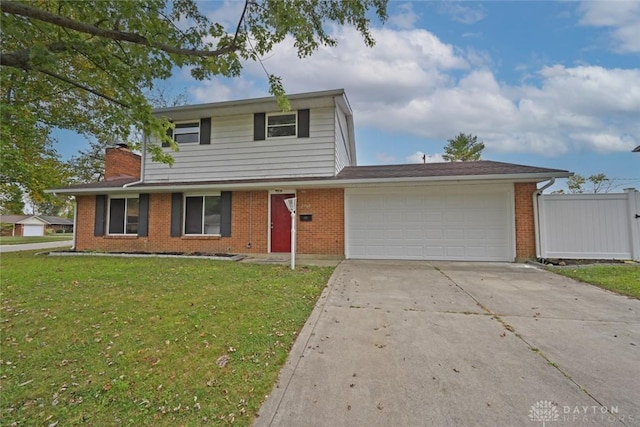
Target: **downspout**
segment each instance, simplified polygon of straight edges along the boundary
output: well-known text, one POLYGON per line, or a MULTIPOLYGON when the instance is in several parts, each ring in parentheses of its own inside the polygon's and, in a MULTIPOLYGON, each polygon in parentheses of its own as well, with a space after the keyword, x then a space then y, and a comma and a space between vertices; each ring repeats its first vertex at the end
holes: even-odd
POLYGON ((77 201, 77 196, 74 196, 74 211, 73 226, 73 230, 72 245, 71 250, 76 250, 76 245, 77 225, 77 206, 78 208, 77 201))
POLYGON ((552 177, 547 184, 533 192, 532 197, 533 206, 534 214, 534 229, 535 237, 536 255, 536 259, 540 259, 540 252, 541 242, 540 238, 539 209, 538 197, 542 194, 543 191, 551 186, 555 183, 555 179, 556 178, 552 177))
POLYGON ((148 136, 143 137, 143 143, 141 157, 141 162, 140 179, 136 181, 129 183, 123 185, 123 188, 127 188, 134 185, 140 184, 144 182, 145 165, 146 155, 146 151, 148 136))

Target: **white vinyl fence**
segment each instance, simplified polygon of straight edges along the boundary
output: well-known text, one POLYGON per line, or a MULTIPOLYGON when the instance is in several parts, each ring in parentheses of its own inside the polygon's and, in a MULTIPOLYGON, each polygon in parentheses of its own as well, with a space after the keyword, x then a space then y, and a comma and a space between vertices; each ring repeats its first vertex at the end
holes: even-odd
POLYGON ((634 189, 626 189, 624 193, 608 194, 560 194, 540 195, 538 202, 539 234, 539 256, 543 258, 611 259, 629 259, 640 260, 640 193, 634 189))

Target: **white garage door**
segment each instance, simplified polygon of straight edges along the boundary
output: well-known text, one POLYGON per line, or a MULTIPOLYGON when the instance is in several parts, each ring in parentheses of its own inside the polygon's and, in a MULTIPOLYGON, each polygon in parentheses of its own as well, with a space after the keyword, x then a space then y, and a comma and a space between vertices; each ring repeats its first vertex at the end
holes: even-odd
POLYGON ((42 225, 25 224, 23 229, 23 236, 43 236, 44 234, 44 226, 42 225))
POLYGON ((511 184, 487 186, 473 185, 367 188, 345 189, 346 242, 346 257, 354 259, 393 259, 514 261, 514 241, 513 188, 511 184))

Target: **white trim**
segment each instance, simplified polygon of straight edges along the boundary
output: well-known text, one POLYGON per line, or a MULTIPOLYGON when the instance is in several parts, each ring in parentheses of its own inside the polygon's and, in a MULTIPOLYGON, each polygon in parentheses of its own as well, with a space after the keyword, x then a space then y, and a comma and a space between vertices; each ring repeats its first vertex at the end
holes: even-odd
MULTIPOLYGON (((182 206, 183 210, 182 215, 182 236, 221 236, 222 220, 222 213, 220 213, 220 233, 213 233, 209 234, 205 233, 186 233, 186 198, 189 197, 193 198, 198 197, 203 198, 202 209, 202 228, 204 228, 204 224, 205 202, 204 198, 209 197, 216 197, 221 198, 221 192, 208 192, 204 193, 200 192, 201 193, 183 193, 183 197, 182 206)), ((219 203, 221 209, 221 199, 219 203)))
MULTIPOLYGON (((454 185, 463 183, 476 184, 487 184, 529 182, 540 182, 548 180, 553 177, 560 178, 567 178, 570 173, 561 173, 554 175, 545 173, 529 174, 485 175, 434 177, 386 178, 348 179, 328 179, 289 181, 279 183, 274 181, 256 182, 236 182, 228 184, 220 181, 208 184, 179 185, 168 183, 164 185, 140 187, 123 189, 122 187, 112 188, 60 189, 45 190, 46 193, 73 194, 119 193, 129 191, 134 191, 142 193, 156 193, 205 190, 215 188, 222 191, 250 189, 252 190, 269 189, 279 185, 297 188, 345 188, 395 186, 422 185, 426 184, 443 185, 454 185)), ((187 184, 183 180, 180 184, 187 184)))
MULTIPOLYGON (((128 203, 127 199, 137 199, 139 204, 139 194, 127 194, 119 195, 117 194, 113 196, 111 195, 108 196, 107 204, 106 227, 106 231, 105 235, 110 236, 137 236, 139 232, 133 233, 127 233, 127 217, 128 203), (125 199, 124 218, 124 233, 111 233, 110 230, 111 199, 125 199)), ((138 205, 138 227, 139 225, 139 207, 138 205)), ((74 229, 74 236, 75 234, 75 227, 74 229)))
MULTIPOLYGON (((296 109, 295 111, 281 112, 265 113, 265 140, 270 140, 293 139, 298 138, 298 134, 299 120, 298 112, 296 109), (295 130, 295 134, 293 135, 273 136, 269 136, 269 118, 279 116, 285 116, 288 115, 293 115, 295 118, 295 125, 294 123, 295 130)), ((275 127, 285 127, 291 126, 289 123, 288 125, 278 126, 272 126, 275 127)))
POLYGON ((267 225, 266 223, 267 229, 267 253, 272 253, 271 250, 271 196, 275 194, 292 194, 297 197, 296 189, 284 188, 279 188, 273 189, 273 188, 268 191, 268 206, 267 225))
MULTIPOLYGON (((201 124, 201 120, 189 120, 173 122, 175 126, 172 131, 172 136, 175 143, 180 145, 185 144, 199 144, 200 142, 201 124), (195 126, 190 127, 180 128, 186 130, 196 128, 197 126, 197 140, 190 142, 181 142, 176 141, 176 132, 179 128, 178 129, 178 125, 185 125, 188 124, 195 124, 195 126)), ((178 132, 178 134, 191 134, 195 132, 191 131, 189 132, 178 132)))
MULTIPOLYGON (((154 109, 151 113, 157 117, 168 117, 177 120, 186 120, 185 117, 194 117, 194 115, 211 114, 217 116, 243 114, 251 114, 261 112, 282 110, 278 106, 275 97, 266 97, 218 102, 212 103, 154 109)), ((304 107, 299 108, 315 108, 335 105, 335 101, 336 97, 344 97, 345 93, 344 89, 331 90, 287 95, 287 98, 295 105, 304 103, 304 107)))

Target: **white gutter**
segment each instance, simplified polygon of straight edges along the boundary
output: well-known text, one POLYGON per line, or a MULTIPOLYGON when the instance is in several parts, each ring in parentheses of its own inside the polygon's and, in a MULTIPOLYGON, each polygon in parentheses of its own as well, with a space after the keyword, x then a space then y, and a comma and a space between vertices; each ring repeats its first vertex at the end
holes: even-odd
MULTIPOLYGON (((153 185, 159 183, 145 183, 148 185, 134 188, 125 188, 130 192, 134 190, 140 192, 161 192, 187 190, 202 190, 214 188, 220 190, 246 190, 269 189, 284 187, 307 188, 331 188, 340 187, 345 188, 363 186, 382 186, 415 185, 428 183, 443 184, 467 183, 469 181, 479 184, 502 182, 523 182, 540 181, 571 176, 567 174, 562 174, 551 177, 546 173, 532 174, 486 175, 419 177, 382 178, 338 179, 333 179, 329 176, 325 179, 289 180, 285 177, 273 178, 269 181, 237 182, 227 183, 223 181, 203 183, 196 181, 192 184, 188 182, 171 183, 167 182, 162 185, 153 185)), ((63 194, 94 194, 102 192, 124 192, 122 187, 111 187, 72 189, 62 189, 50 190, 63 194)), ((128 187, 137 183, 133 182, 124 186, 128 187)))
POLYGON ((122 188, 127 188, 133 185, 140 184, 144 182, 145 165, 146 153, 147 144, 148 136, 145 135, 145 137, 143 137, 143 143, 141 156, 141 160, 140 179, 136 181, 126 184, 123 185, 122 188))
POLYGON ((534 227, 535 239, 536 253, 536 257, 538 260, 541 256, 540 250, 541 248, 540 230, 539 209, 538 197, 542 194, 543 191, 551 186, 555 183, 555 177, 552 177, 547 184, 532 193, 532 199, 534 214, 534 227))

